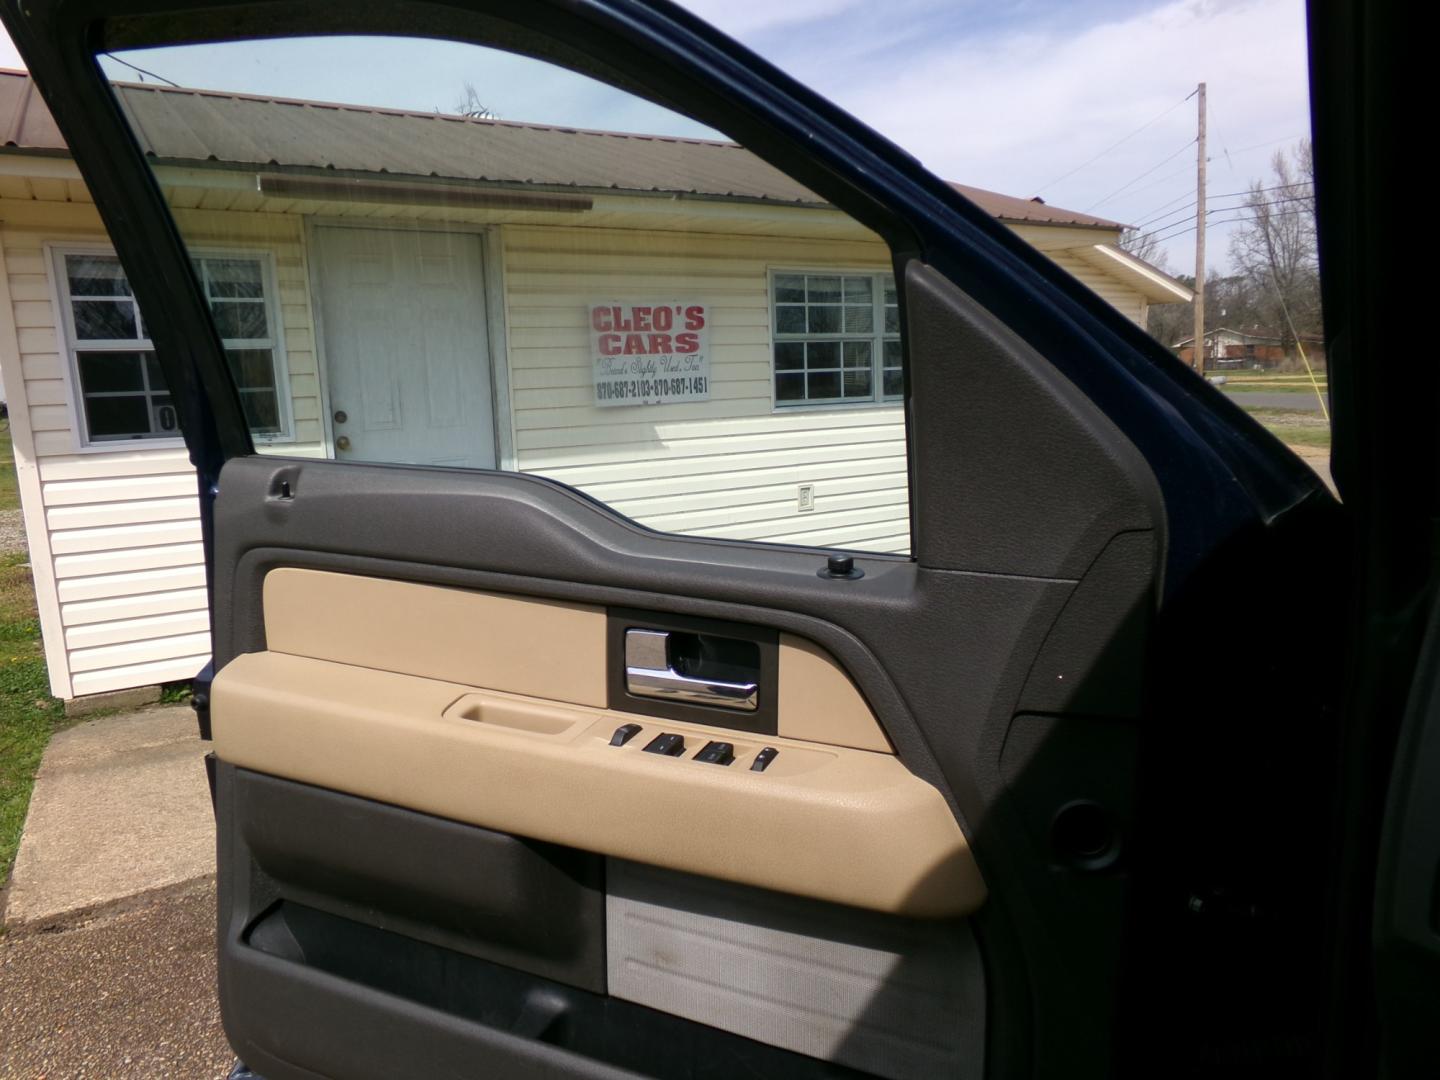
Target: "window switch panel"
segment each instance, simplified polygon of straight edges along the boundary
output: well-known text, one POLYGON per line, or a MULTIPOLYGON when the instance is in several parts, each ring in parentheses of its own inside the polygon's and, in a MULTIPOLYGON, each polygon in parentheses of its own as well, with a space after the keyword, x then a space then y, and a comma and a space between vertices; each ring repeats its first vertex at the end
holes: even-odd
POLYGON ((774 747, 766 747, 759 751, 751 765, 750 771, 754 771, 761 772, 765 771, 778 754, 778 750, 774 747))

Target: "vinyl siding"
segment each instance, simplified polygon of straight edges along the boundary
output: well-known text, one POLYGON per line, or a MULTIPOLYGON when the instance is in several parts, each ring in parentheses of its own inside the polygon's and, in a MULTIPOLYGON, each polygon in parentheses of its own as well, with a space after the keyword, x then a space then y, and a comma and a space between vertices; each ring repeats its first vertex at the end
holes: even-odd
POLYGON ((888 250, 879 242, 645 232, 505 227, 503 237, 511 395, 517 468, 576 486, 642 524, 662 531, 731 539, 817 545, 909 553, 905 433, 899 405, 774 408, 771 380, 769 270, 774 267, 888 270, 888 250), (711 391, 710 401, 652 407, 594 407, 587 307, 605 301, 696 300, 710 309, 711 391), (815 484, 815 510, 797 510, 797 485, 815 484))
MULTIPOLYGON (((82 450, 73 422, 69 367, 54 308, 48 245, 107 245, 93 205, 77 200, 41 205, 0 203, 0 232, 18 355, 6 358, 12 408, 27 408, 43 536, 30 538, 32 565, 43 559, 50 574, 36 573, 38 601, 52 610, 46 632, 52 693, 63 698, 191 677, 209 660, 210 644, 195 475, 183 448, 129 444, 123 449, 82 450)), ((262 452, 323 453, 319 384, 301 219, 180 210, 176 217, 191 244, 228 250, 256 248, 272 255, 295 440, 261 446, 262 452)))
POLYGON ((1143 328, 1146 322, 1147 301, 1140 292, 1126 284, 1104 274, 1072 251, 1060 250, 1046 250, 1046 255, 1126 316, 1143 328))

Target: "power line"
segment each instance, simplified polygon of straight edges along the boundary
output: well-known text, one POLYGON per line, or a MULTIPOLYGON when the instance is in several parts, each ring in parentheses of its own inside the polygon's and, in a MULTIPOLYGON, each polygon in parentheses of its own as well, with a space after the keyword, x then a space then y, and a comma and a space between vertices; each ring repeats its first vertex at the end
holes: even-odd
MULTIPOLYGON (((1154 226, 1136 235, 1142 237, 1164 231, 1187 220, 1182 218, 1158 224, 1150 223, 1154 226)), ((1207 218, 1219 214, 1247 209, 1247 204, 1239 203, 1231 205, 1210 207, 1206 210, 1207 218)), ((1186 208, 1175 213, 1190 213, 1190 208, 1186 208)), ((1137 230, 1143 226, 1135 226, 1137 230)), ((1172 214, 1165 217, 1174 217, 1172 214)))
POLYGON ((1142 230, 1158 221, 1188 212, 1197 205, 1198 199, 1192 199, 1182 206, 1158 215, 1140 220, 1130 227, 1134 230, 1142 230))
MULTIPOLYGON (((1178 233, 1169 232, 1185 222, 1175 221, 1155 228, 1147 232, 1136 234, 1132 242, 1146 241, 1152 238, 1158 242, 1197 228, 1192 222, 1188 228, 1178 233)), ((1250 204, 1243 203, 1238 205, 1225 206, 1208 209, 1206 215, 1208 223, 1217 225, 1233 221, 1248 220, 1247 215, 1242 213, 1240 217, 1218 221, 1209 221, 1212 215, 1254 210, 1250 204)), ((1297 197, 1267 201, 1263 205, 1272 207, 1293 203, 1310 201, 1308 196, 1297 197)), ((1270 217, 1288 216, 1292 214, 1309 212, 1303 209, 1273 213, 1270 217)))
MULTIPOLYGON (((1177 231, 1160 231, 1159 235, 1153 235, 1154 242, 1161 243, 1174 239, 1196 230, 1197 226, 1193 223, 1182 228, 1178 227, 1178 223, 1173 228, 1177 231)), ((1248 215, 1240 214, 1235 217, 1212 221, 1207 221, 1207 227, 1217 226, 1251 220, 1248 215)), ((1270 215, 1272 219, 1299 215, 1309 213, 1304 208, 1295 210, 1280 211, 1270 215)))
POLYGON ((1256 149, 1260 149, 1279 144, 1280 143, 1293 141, 1305 138, 1305 135, 1293 135, 1245 147, 1239 149, 1233 152, 1236 154, 1245 153, 1256 149))
MULTIPOLYGON (((1164 231, 1186 219, 1168 221, 1162 224, 1154 224, 1161 219, 1156 219, 1152 221, 1133 226, 1133 230, 1144 230, 1136 234, 1141 237, 1164 231), (1146 230, 1145 225, 1153 225, 1153 227, 1146 230)), ((1241 209, 1243 205, 1209 208, 1206 212, 1207 217, 1223 212, 1241 209)), ((1193 201, 1187 206, 1162 217, 1171 218, 1178 214, 1190 213, 1193 218, 1192 208, 1196 206, 1197 202, 1193 201)))
POLYGON ((1218 126, 1215 121, 1215 110, 1213 104, 1209 106, 1209 113, 1207 122, 1215 141, 1220 146, 1220 155, 1224 157, 1227 165, 1233 172, 1233 164, 1230 159, 1230 153, 1224 139, 1219 135, 1218 126))
POLYGON ((1119 140, 1064 174, 1036 189, 1034 193, 1037 196, 1046 190, 1067 179, 1097 161, 1173 112, 1194 96, 1194 91, 1119 140))
MULTIPOLYGON (((1191 170, 1188 166, 1167 174, 1135 190, 1131 194, 1136 194, 1153 189, 1179 176, 1189 174, 1191 170)), ((1253 150, 1258 149, 1299 138, 1304 136, 1292 136, 1282 139, 1272 140, 1268 142, 1245 147, 1229 153, 1237 155, 1253 150)), ((1159 209, 1170 204, 1165 202, 1159 209)), ((1190 194, 1188 188, 1186 194, 1190 194)), ((1183 195, 1176 198, 1184 198, 1183 195)))
MULTIPOLYGON (((1217 132, 1217 140, 1221 145, 1220 156, 1224 157, 1228 168, 1233 172, 1235 168, 1231 156, 1238 156, 1253 150, 1261 149, 1281 143, 1302 138, 1305 136, 1290 136, 1255 144, 1232 151, 1225 145, 1224 140, 1219 138, 1217 132)), ((1214 111, 1212 106, 1210 124, 1212 129, 1216 127, 1213 116, 1214 111)))
MULTIPOLYGON (((1152 239, 1156 242, 1162 242, 1194 230, 1197 226, 1193 223, 1186 224, 1177 222, 1138 237, 1138 240, 1152 239)), ((1249 209, 1244 207, 1217 208, 1213 213, 1236 213, 1237 216, 1213 221, 1207 220, 1208 225, 1217 225, 1253 220, 1248 213, 1240 212, 1249 209)), ((1269 214, 1270 219, 1308 214, 1310 210, 1303 208, 1278 211, 1269 214)))
POLYGON ((1136 183, 1153 173, 1196 144, 1196 139, 1192 139, 1184 145, 1150 168, 1146 170, 1109 195, 1088 207, 1085 212, 1090 212, 1121 194, 1136 183))
POLYGON ((1134 190, 1131 194, 1136 195, 1166 183, 1171 180, 1179 176, 1190 174, 1193 170, 1192 166, 1187 166, 1167 174, 1148 184, 1134 190))
MULTIPOLYGON (((1148 184, 1137 189, 1131 194, 1137 194, 1148 191, 1182 175, 1188 175, 1191 171, 1189 166, 1167 174, 1148 184)), ((1252 150, 1264 148, 1281 142, 1292 141, 1305 136, 1291 136, 1245 147, 1235 151, 1226 151, 1227 154, 1237 156, 1252 150)), ((1185 193, 1160 205, 1156 210, 1162 209, 1190 193, 1188 188, 1185 193)))
POLYGON ((175 88, 180 88, 179 84, 152 71, 140 67, 118 57, 112 53, 106 52, 101 55, 140 74, 142 83, 146 75, 175 88))
MULTIPOLYGON (((1183 192, 1174 198, 1140 215, 1142 219, 1147 218, 1151 215, 1172 205, 1176 202, 1186 197, 1189 192, 1183 192)), ((1195 199, 1181 208, 1182 209, 1195 205, 1195 199)))
MULTIPOLYGON (((1211 195, 1206 197, 1217 200, 1275 191, 1292 190, 1303 186, 1303 182, 1298 184, 1276 185, 1269 187, 1211 195)), ((1197 200, 1192 199, 1183 206, 1140 221, 1133 225, 1131 229, 1142 229, 1146 226, 1163 219, 1185 212, 1196 205, 1197 200)))
POLYGON ((1299 181, 1294 183, 1273 185, 1268 187, 1253 188, 1211 196, 1215 198, 1226 198, 1240 196, 1247 196, 1258 193, 1286 190, 1292 190, 1308 186, 1309 181, 1299 181))

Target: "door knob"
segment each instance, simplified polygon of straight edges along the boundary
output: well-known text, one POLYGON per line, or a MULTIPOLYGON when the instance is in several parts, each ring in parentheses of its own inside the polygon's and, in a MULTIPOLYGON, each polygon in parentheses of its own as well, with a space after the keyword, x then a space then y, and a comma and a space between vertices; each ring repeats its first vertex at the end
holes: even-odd
POLYGON ((339 451, 349 451, 351 444, 349 438, 342 435, 337 438, 335 442, 336 449, 339 451))

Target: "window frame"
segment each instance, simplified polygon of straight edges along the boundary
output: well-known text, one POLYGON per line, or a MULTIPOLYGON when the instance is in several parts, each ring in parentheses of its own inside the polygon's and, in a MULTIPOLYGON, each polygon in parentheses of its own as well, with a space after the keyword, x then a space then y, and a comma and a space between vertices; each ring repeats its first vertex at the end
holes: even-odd
MULTIPOLYGON (((155 352, 154 339, 147 337, 128 341, 82 342, 77 335, 65 259, 70 255, 119 257, 113 246, 100 242, 87 243, 47 242, 43 245, 58 349, 65 356, 62 368, 67 384, 67 404, 76 452, 99 453, 141 449, 172 449, 185 447, 184 435, 92 439, 90 434, 84 404, 84 389, 80 369, 81 352, 155 352)), ((198 247, 189 253, 192 259, 255 259, 260 263, 266 315, 273 344, 264 347, 237 343, 236 348, 270 347, 272 356, 280 431, 273 433, 251 432, 251 439, 258 445, 294 443, 295 437, 288 359, 281 313, 275 255, 270 248, 224 247, 198 247)), ((238 342, 258 341, 262 339, 233 339, 238 342)))
POLYGON ((844 266, 774 264, 767 266, 766 282, 767 332, 769 379, 772 414, 796 411, 845 410, 889 408, 904 406, 904 390, 898 395, 883 395, 884 361, 884 344, 887 339, 901 343, 903 376, 903 329, 889 335, 883 328, 884 302, 882 280, 887 277, 894 282, 898 302, 899 286, 892 265, 844 266), (794 274, 816 276, 867 276, 880 288, 874 295, 875 328, 869 335, 840 333, 821 335, 800 334, 781 335, 777 329, 776 276, 794 274), (776 390, 775 348, 778 343, 789 341, 801 342, 813 340, 854 340, 868 337, 875 347, 872 351, 872 394, 870 398, 779 401, 776 390))

